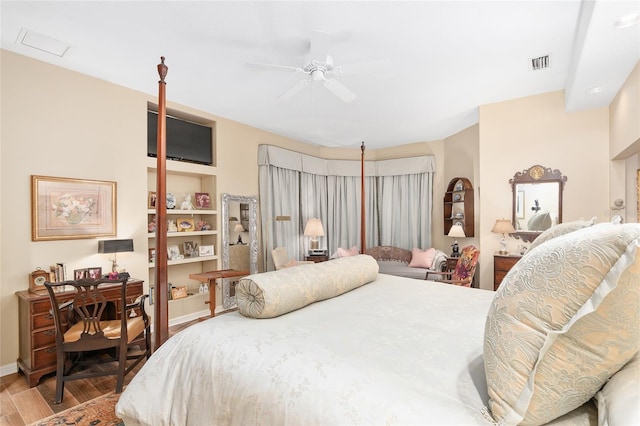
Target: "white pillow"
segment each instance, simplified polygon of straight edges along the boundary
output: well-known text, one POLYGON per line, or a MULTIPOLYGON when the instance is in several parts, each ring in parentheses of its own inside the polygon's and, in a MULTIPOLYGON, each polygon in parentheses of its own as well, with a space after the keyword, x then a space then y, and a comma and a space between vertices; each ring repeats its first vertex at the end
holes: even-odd
POLYGON ((354 256, 359 254, 359 250, 357 246, 354 246, 349 249, 345 249, 341 247, 337 248, 337 253, 338 257, 347 257, 354 256))
POLYGON ((640 425, 640 351, 636 356, 619 371, 613 375, 600 391, 595 396, 598 408, 598 426, 636 426, 640 425))

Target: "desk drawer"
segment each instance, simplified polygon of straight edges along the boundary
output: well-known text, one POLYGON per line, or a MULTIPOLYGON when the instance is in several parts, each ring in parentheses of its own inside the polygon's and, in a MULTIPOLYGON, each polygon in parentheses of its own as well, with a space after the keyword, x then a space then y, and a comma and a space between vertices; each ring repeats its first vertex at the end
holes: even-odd
POLYGON ((33 356, 31 368, 32 370, 36 370, 47 367, 54 366, 56 365, 56 350, 55 345, 40 348, 33 351, 33 356))
POLYGON ((40 331, 34 331, 32 335, 33 337, 33 347, 37 348, 49 346, 55 344, 55 328, 51 326, 51 328, 39 330, 40 331))

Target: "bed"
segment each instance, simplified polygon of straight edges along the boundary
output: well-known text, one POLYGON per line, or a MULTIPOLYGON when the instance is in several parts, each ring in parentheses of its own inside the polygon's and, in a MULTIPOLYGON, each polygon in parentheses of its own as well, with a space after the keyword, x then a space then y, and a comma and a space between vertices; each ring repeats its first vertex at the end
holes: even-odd
MULTIPOLYGON (((248 319, 237 312, 223 315, 192 326, 168 340, 151 358, 127 388, 120 400, 117 413, 127 424, 262 425, 413 424, 490 424, 485 415, 487 397, 482 356, 484 320, 493 298, 493 292, 380 274, 376 280, 344 294, 271 319, 248 319)), ((594 405, 588 405, 578 416, 580 424, 588 424, 594 417, 594 405)))
MULTIPOLYGON (((116 413, 128 425, 356 425, 389 424, 477 425, 496 424, 611 425, 640 425, 640 224, 576 222, 556 225, 543 232, 522 259, 508 272, 497 292, 382 274, 374 258, 365 254, 242 277, 235 290, 239 310, 195 324, 164 342, 132 380, 117 402, 116 413)), ((366 248, 363 232, 360 247, 366 248)))

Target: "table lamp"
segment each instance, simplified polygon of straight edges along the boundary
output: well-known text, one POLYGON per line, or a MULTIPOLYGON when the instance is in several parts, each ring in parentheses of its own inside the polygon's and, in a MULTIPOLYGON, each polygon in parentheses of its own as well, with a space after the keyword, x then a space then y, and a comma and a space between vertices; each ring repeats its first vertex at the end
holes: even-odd
POLYGON ((316 218, 312 218, 308 220, 304 232, 304 236, 311 236, 310 245, 310 250, 317 250, 319 245, 317 238, 325 235, 322 224, 320 219, 316 218))
POLYGON ((510 220, 500 219, 495 221, 496 222, 491 232, 502 234, 501 244, 501 248, 498 254, 504 255, 508 254, 507 248, 506 250, 505 234, 515 233, 516 231, 510 220))
POLYGON ((118 252, 133 252, 133 239, 119 239, 117 240, 103 240, 99 241, 98 253, 113 253, 114 255, 113 259, 109 259, 112 261, 112 273, 117 274, 117 268, 118 266, 116 257, 118 252))
MULTIPOLYGON (((462 226, 455 223, 451 228, 447 236, 455 238, 465 238, 466 236, 464 230, 462 226)), ((459 248, 457 240, 454 240, 454 243, 452 245, 452 250, 451 257, 459 257, 460 255, 459 248)))
POLYGON ((244 244, 241 237, 241 232, 244 232, 245 230, 240 222, 239 222, 235 225, 234 230, 234 232, 237 232, 238 234, 237 244, 244 244))

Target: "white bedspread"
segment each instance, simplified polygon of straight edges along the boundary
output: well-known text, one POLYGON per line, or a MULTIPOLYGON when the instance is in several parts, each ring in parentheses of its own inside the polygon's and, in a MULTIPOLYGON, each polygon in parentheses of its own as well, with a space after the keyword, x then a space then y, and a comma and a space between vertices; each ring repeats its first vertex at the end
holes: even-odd
POLYGON ((377 280, 345 294, 272 319, 247 319, 236 312, 220 316, 189 327, 168 340, 148 361, 127 387, 117 404, 116 413, 126 424, 173 425, 238 425, 449 424, 455 425, 490 424, 482 412, 487 400, 482 353, 485 318, 494 292, 380 274, 377 280))

